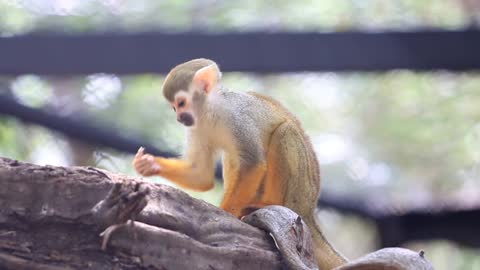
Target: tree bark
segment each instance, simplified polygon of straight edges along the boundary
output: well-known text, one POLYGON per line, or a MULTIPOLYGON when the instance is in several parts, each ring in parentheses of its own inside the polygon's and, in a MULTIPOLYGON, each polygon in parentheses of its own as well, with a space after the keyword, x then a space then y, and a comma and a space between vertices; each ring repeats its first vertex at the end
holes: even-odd
MULTIPOLYGON (((281 269, 287 266, 293 269, 316 269, 312 259, 311 241, 308 229, 298 215, 285 207, 273 206, 259 210, 246 217, 244 222, 218 208, 203 201, 192 198, 185 193, 172 187, 145 182, 140 178, 134 178, 90 167, 63 167, 41 166, 0 158, 0 259, 0 269, 43 269, 47 270, 66 269, 256 269, 281 269)), ((401 249, 391 251, 384 249, 341 267, 341 269, 432 269, 427 261, 417 253, 401 249)))

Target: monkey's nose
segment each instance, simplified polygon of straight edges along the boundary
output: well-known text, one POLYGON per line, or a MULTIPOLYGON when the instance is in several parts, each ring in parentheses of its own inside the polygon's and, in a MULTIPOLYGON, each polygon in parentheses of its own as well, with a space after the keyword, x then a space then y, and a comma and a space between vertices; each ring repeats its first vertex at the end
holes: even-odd
POLYGON ((194 122, 194 120, 191 114, 189 113, 182 113, 177 117, 177 121, 178 121, 186 126, 192 126, 194 122))

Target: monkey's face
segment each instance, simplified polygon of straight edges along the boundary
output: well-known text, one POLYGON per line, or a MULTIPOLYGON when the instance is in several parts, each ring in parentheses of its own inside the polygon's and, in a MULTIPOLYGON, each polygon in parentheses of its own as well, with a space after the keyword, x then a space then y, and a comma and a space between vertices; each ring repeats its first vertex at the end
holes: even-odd
POLYGON ((189 127, 193 126, 195 123, 195 119, 193 111, 193 107, 191 94, 183 91, 179 91, 175 96, 174 100, 171 104, 173 109, 176 114, 177 118, 177 121, 186 126, 189 127))
POLYGON ((221 76, 221 74, 216 64, 210 60, 201 60, 206 61, 210 64, 203 67, 204 62, 200 67, 189 62, 185 65, 180 65, 174 68, 167 76, 164 83, 163 90, 164 95, 170 102, 173 109, 176 113, 177 121, 188 127, 196 125, 199 119, 204 119, 205 109, 208 102, 207 98, 213 90, 217 89, 217 83, 221 76), (192 78, 192 71, 195 71, 192 78))

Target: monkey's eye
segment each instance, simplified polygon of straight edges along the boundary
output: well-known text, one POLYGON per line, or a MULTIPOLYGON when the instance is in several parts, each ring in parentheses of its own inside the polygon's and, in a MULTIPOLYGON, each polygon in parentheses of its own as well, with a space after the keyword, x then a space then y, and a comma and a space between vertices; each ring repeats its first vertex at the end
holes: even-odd
POLYGON ((178 103, 178 107, 182 108, 185 104, 185 100, 183 100, 178 103))

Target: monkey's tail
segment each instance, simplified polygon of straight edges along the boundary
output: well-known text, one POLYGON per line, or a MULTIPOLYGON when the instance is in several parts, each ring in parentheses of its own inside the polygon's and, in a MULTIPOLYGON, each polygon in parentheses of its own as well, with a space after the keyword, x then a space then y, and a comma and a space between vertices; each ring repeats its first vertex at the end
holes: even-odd
POLYGON ((306 223, 310 230, 313 240, 315 248, 314 252, 319 268, 323 270, 328 270, 333 269, 342 265, 346 263, 347 259, 334 248, 328 241, 323 234, 320 227, 313 214, 308 217, 303 218, 305 223, 306 223))

